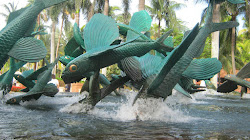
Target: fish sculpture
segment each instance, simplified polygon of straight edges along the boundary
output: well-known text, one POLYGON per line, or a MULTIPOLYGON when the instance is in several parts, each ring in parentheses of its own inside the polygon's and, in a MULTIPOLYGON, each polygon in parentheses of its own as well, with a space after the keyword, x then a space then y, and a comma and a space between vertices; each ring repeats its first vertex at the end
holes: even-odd
POLYGON ((10 92, 12 86, 12 82, 15 72, 25 64, 27 63, 22 61, 16 62, 15 63, 15 59, 11 57, 10 60, 10 67, 8 71, 0 76, 0 90, 2 90, 1 96, 3 97, 5 95, 10 92))
POLYGON ((44 9, 59 3, 66 1, 67 0, 35 0, 35 2, 31 5, 25 8, 19 10, 10 14, 9 17, 7 25, 0 31, 0 67, 1 69, 11 55, 15 59, 27 62, 36 62, 45 57, 45 56, 47 52, 43 42, 31 37, 33 34, 36 21, 37 17, 38 14, 44 9))
POLYGON ((69 83, 81 80, 82 78, 86 77, 86 74, 90 72, 97 71, 100 69, 118 62, 123 59, 130 56, 141 56, 145 54, 151 50, 154 49, 166 48, 163 42, 168 36, 171 33, 169 32, 165 34, 160 38, 156 41, 136 40, 141 36, 138 36, 131 40, 118 45, 111 45, 119 36, 119 32, 115 22, 113 19, 102 14, 95 14, 91 19, 86 26, 84 30, 84 40, 86 51, 87 52, 79 56, 67 64, 65 69, 62 74, 62 78, 65 83, 69 83))
MULTIPOLYGON (((26 71, 21 74, 15 74, 14 76, 16 80, 26 87, 25 89, 21 90, 21 91, 25 92, 29 92, 29 90, 31 90, 35 85, 36 84, 35 81, 36 80, 40 78, 36 78, 42 75, 39 75, 48 69, 47 65, 45 70, 44 67, 41 68, 34 72, 33 70, 26 71), (30 76, 31 76, 35 77, 32 75, 36 75, 35 79, 33 77, 31 80, 30 76)), ((58 94, 57 86, 51 83, 48 83, 44 88, 42 92, 43 92, 43 95, 53 97, 57 92, 58 94)))
MULTIPOLYGON (((122 60, 118 66, 124 71, 127 76, 131 78, 130 82, 132 86, 136 88, 136 89, 140 89, 143 84, 152 76, 157 74, 161 71, 167 70, 169 68, 162 69, 164 65, 164 59, 168 59, 169 57, 164 58, 167 55, 171 55, 172 52, 165 52, 162 54, 155 51, 156 55, 152 55, 148 53, 141 57, 129 57, 122 60)), ((193 60, 189 66, 183 74, 183 81, 179 81, 174 88, 175 89, 191 99, 191 96, 185 91, 190 90, 186 87, 191 87, 190 83, 185 81, 186 77, 190 77, 194 78, 207 79, 212 77, 219 72, 222 66, 220 62, 216 59, 208 59, 204 59, 196 60, 198 59, 193 60), (178 85, 179 82, 182 86, 178 85)), ((151 18, 146 11, 135 12, 130 21, 129 25, 124 25, 118 24, 122 27, 128 29, 132 29, 127 31, 127 38, 130 39, 138 34, 143 31, 145 32, 149 30, 151 25, 151 20, 148 20, 151 18)), ((164 42, 165 45, 173 48, 173 44, 172 37, 168 37, 164 42)), ((188 41, 185 39, 189 32, 184 35, 183 43, 188 41)), ((142 39, 151 40, 146 37, 142 39)), ((178 54, 181 54, 181 50, 180 48, 178 54)), ((200 91, 198 90, 192 90, 194 91, 200 91)), ((197 88, 199 87, 194 87, 197 88)))
MULTIPOLYGON (((62 64, 66 66, 68 63, 74 59, 82 54, 85 50, 84 41, 82 36, 81 35, 79 27, 78 28, 77 24, 74 24, 73 32, 74 36, 71 39, 66 45, 64 49, 65 56, 60 57, 59 60, 62 64)), ((84 84, 81 89, 80 92, 81 94, 84 91, 89 91, 89 79, 93 72, 88 73, 90 74, 86 74, 87 79, 85 80, 84 84)), ((100 83, 103 87, 104 87, 110 84, 110 82, 105 75, 101 74, 99 75, 100 83)), ((116 95, 118 95, 120 94, 116 91, 114 91, 116 95)))
MULTIPOLYGON (((94 74, 95 73, 91 72, 87 74, 85 74, 87 79, 85 80, 84 84, 81 89, 80 92, 81 93, 85 91, 89 91, 89 82, 90 76, 94 74)), ((111 84, 111 83, 107 78, 105 75, 101 74, 99 76, 100 84, 104 87, 111 84)), ((61 56, 59 60, 62 64, 66 65, 75 58, 70 56, 63 56, 62 57, 61 56)), ((114 91, 116 95, 121 95, 116 91, 114 91)))
MULTIPOLYGON (((17 96, 11 98, 6 101, 6 104, 18 104, 22 101, 28 101, 34 99, 36 100, 40 98, 44 93, 45 88, 46 88, 47 84, 51 79, 51 74, 54 67, 57 63, 59 59, 58 57, 54 62, 46 66, 48 67, 46 71, 42 72, 37 81, 37 82, 31 90, 25 94, 17 96)), ((56 92, 57 94, 58 90, 57 87, 52 85, 49 85, 47 88, 50 88, 50 91, 53 90, 52 92, 54 93, 56 92)))
POLYGON ((249 82, 243 79, 248 78, 250 78, 250 62, 244 66, 236 75, 226 75, 225 77, 226 81, 221 84, 217 89, 217 92, 221 92, 226 93, 231 92, 238 88, 238 87, 237 85, 243 86, 242 87, 241 94, 241 98, 243 94, 247 92, 247 88, 250 88, 250 82, 249 82))
POLYGON ((184 50, 181 52, 185 54, 177 53, 179 54, 176 53, 178 48, 174 48, 176 49, 171 52, 172 54, 168 55, 168 61, 166 58, 167 64, 163 67, 168 67, 168 71, 163 71, 161 72, 157 75, 152 76, 148 83, 143 86, 143 90, 140 92, 145 92, 149 95, 156 96, 161 96, 165 98, 170 94, 171 94, 173 87, 178 83, 181 78, 183 73, 190 64, 193 59, 200 56, 200 55, 203 51, 205 42, 210 33, 221 30, 230 28, 235 27, 239 25, 238 23, 233 21, 220 23, 214 23, 212 22, 212 18, 213 8, 216 3, 215 0, 211 0, 209 4, 204 26, 199 29, 198 33, 189 46, 184 52, 184 50))

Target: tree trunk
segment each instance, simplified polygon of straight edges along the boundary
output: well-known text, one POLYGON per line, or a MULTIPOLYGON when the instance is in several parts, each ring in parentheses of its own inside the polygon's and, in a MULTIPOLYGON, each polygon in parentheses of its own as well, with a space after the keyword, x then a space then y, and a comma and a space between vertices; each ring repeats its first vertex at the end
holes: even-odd
POLYGON ((58 57, 59 49, 61 36, 62 36, 63 25, 64 21, 64 17, 62 17, 62 19, 60 31, 57 44, 56 51, 56 59, 58 57))
POLYGON ((80 10, 78 10, 77 12, 76 10, 75 19, 76 24, 77 22, 77 24, 79 28, 80 22, 80 10))
MULTIPOLYGON (((217 32, 213 32, 212 35, 212 45, 211 56, 212 58, 216 58, 219 59, 219 31, 215 31, 217 32)), ((219 23, 220 21, 220 4, 216 4, 213 11, 213 22, 215 23, 219 23)), ((211 81, 217 89, 218 75, 216 74, 211 80, 211 81)))
MULTIPOLYGON (((104 10, 103 14, 107 16, 108 16, 109 10, 109 0, 105 0, 104 10)), ((102 75, 103 73, 106 77, 107 75, 107 67, 103 68, 102 68, 101 72, 102 70, 102 75)))
POLYGON ((104 10, 103 14, 108 16, 109 10, 109 0, 105 0, 104 10))
POLYGON ((76 8, 75 15, 75 21, 77 24, 79 28, 80 22, 80 18, 79 20, 80 16, 80 11, 82 3, 82 0, 75 0, 75 10, 76 8))
MULTIPOLYGON (((40 25, 40 18, 41 14, 40 13, 37 17, 37 22, 39 28, 40 25)), ((33 68, 35 72, 37 69, 37 64, 39 63, 35 62, 34 64, 34 68, 33 68)), ((38 36, 37 34, 37 38, 39 41, 41 36, 39 34, 38 36)), ((40 29, 37 30, 40 31, 40 29)))
MULTIPOLYGON (((58 56, 59 51, 60 41, 62 34, 63 26, 64 20, 64 16, 62 16, 62 19, 60 31, 57 44, 56 51, 56 57, 55 58, 59 57, 58 56)), ((57 69, 57 65, 56 64, 55 69, 57 69)))
POLYGON ((145 10, 145 0, 139 0, 139 4, 138 9, 139 11, 144 10, 145 10))
POLYGON ((91 19, 94 14, 94 10, 95 2, 97 0, 94 0, 90 7, 89 6, 90 10, 90 11, 88 15, 88 21, 91 19))
POLYGON ((158 39, 160 36, 160 34, 161 30, 160 32, 161 26, 160 20, 159 19, 158 28, 158 39))
POLYGON ((248 25, 248 34, 246 35, 250 36, 250 1, 248 0, 246 0, 246 16, 247 20, 246 18, 248 25))
MULTIPOLYGON (((234 53, 235 53, 236 39, 236 28, 234 27, 232 28, 232 32, 231 47, 231 52, 232 62, 232 66, 233 74, 236 75, 236 70, 235 61, 235 57, 234 53)), ((232 19, 232 21, 235 21, 236 20, 236 16, 233 16, 232 19)))
MULTIPOLYGON (((51 50, 50 54, 51 52, 50 57, 50 63, 53 63, 55 59, 55 36, 56 22, 54 21, 52 21, 51 37, 51 45, 50 52, 51 50)), ((54 69, 52 73, 55 74, 55 70, 54 69)))

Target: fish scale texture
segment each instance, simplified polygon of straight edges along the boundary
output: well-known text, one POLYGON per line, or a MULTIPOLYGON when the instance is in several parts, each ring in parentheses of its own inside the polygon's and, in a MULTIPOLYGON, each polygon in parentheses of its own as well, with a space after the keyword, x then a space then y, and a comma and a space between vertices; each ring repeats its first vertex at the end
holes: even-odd
POLYGON ((11 50, 13 46, 16 42, 17 41, 24 36, 24 35, 29 28, 31 24, 29 23, 33 23, 33 21, 36 17, 39 12, 33 11, 33 9, 31 8, 24 12, 27 13, 31 13, 29 14, 22 14, 22 16, 17 17, 17 18, 8 24, 5 28, 1 30, 0 35, 0 61, 1 59, 0 65, 2 69, 3 64, 4 65, 8 58, 7 53, 11 50))
POLYGON ((194 83, 193 84, 193 79, 185 77, 182 77, 179 82, 179 83, 181 86, 182 87, 186 90, 190 89, 191 87, 194 83))
POLYGON ((162 82, 158 87, 157 89, 152 91, 152 92, 148 94, 150 94, 158 96, 165 98, 170 95, 171 95, 172 91, 172 90, 176 84, 182 76, 182 74, 185 70, 185 67, 188 67, 189 64, 192 60, 192 58, 188 57, 182 57, 172 68, 169 73, 165 76, 162 82))

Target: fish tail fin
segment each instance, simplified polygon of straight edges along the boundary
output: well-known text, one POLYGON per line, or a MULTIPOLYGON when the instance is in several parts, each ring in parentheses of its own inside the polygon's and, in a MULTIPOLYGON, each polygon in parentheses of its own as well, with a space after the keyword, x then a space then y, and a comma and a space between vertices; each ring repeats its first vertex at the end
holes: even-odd
POLYGON ((16 63, 14 58, 10 57, 10 69, 16 71, 20 68, 25 64, 28 62, 20 61, 17 63, 16 63))
POLYGON ((35 3, 43 3, 46 9, 47 8, 57 4, 67 1, 68 0, 35 0, 35 3))
POLYGON ((164 52, 169 52, 173 50, 173 47, 168 46, 164 44, 164 42, 173 31, 174 30, 171 30, 169 31, 156 40, 156 43, 161 44, 159 45, 160 47, 156 49, 157 51, 161 52, 161 50, 166 51, 164 52))
POLYGON ((50 69, 52 72, 52 70, 58 62, 60 57, 61 56, 58 56, 53 63, 49 64, 49 68, 47 69, 50 69))

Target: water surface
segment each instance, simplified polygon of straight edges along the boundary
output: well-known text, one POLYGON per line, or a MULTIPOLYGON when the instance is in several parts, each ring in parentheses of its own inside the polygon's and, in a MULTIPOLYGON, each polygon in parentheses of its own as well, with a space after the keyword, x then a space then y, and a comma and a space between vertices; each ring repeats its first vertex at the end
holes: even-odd
MULTIPOLYGON (((83 97, 77 93, 58 93, 54 98, 43 96, 37 101, 24 102, 21 106, 15 105, 7 105, 0 102, 0 139, 65 139, 226 139, 250 139, 250 99, 248 95, 243 100, 238 96, 220 94, 212 90, 193 94, 194 99, 189 99, 175 92, 173 96, 171 96, 165 101, 158 99, 139 100, 133 107, 131 104, 137 92, 130 91, 123 91, 124 96, 108 96, 91 111, 83 114, 84 110, 81 104, 71 105, 83 97)), ((21 93, 15 93, 8 96, 13 96, 21 93)))

